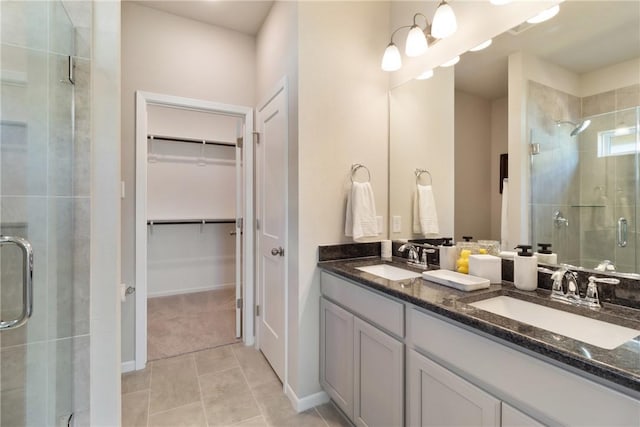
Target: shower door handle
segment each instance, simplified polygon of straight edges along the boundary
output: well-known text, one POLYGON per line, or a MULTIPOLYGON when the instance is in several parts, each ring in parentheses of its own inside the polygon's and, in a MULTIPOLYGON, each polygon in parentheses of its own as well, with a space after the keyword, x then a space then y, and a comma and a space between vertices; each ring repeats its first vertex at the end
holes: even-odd
POLYGON ((27 323, 32 314, 33 308, 33 251, 32 246, 27 240, 20 237, 8 236, 0 235, 0 246, 7 244, 14 244, 20 248, 22 252, 22 271, 23 277, 22 284, 23 296, 22 300, 23 304, 22 311, 18 318, 7 321, 0 320, 0 330, 5 330, 17 328, 27 323))
POLYGON ((622 217, 618 219, 617 226, 617 245, 620 247, 626 247, 628 242, 627 239, 628 225, 627 218, 622 217))

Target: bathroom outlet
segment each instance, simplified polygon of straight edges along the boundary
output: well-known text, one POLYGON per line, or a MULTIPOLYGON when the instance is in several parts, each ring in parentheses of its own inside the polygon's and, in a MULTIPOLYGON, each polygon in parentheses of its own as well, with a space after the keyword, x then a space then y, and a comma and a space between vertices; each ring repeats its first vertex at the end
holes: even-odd
POLYGON ((392 217, 392 232, 396 233, 400 233, 402 229, 402 225, 401 216, 397 215, 396 215, 392 217))
POLYGON ((376 216, 378 232, 378 234, 382 234, 384 230, 383 216, 376 216))

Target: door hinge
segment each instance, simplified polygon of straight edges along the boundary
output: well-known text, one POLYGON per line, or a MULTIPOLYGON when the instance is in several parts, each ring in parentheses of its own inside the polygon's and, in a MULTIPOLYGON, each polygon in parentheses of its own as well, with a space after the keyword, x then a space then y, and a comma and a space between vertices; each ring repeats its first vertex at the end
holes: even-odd
POLYGON ((236 228, 242 231, 243 229, 243 218, 237 218, 236 221, 236 228))
POLYGON ((258 219, 256 219, 256 230, 260 230, 260 220, 258 219))
POLYGON ((238 137, 236 141, 236 147, 242 149, 243 147, 243 137, 238 137))
POLYGON ((530 154, 532 155, 536 155, 540 154, 540 144, 538 143, 531 143, 530 146, 530 154))
POLYGON ((261 143, 260 142, 260 133, 255 131, 253 133, 254 138, 254 142, 257 144, 261 143))
POLYGON ((242 308, 242 304, 243 302, 242 298, 238 298, 236 301, 236 307, 237 309, 241 309, 242 308))
POLYGON ((256 317, 259 317, 260 315, 260 306, 258 305, 256 305, 255 312, 256 317))

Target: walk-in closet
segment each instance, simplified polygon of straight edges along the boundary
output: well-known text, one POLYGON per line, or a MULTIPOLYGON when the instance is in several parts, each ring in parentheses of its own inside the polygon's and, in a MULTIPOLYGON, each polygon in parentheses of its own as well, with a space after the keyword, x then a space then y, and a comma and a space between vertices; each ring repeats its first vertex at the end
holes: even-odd
POLYGON ((161 105, 149 105, 147 109, 146 215, 147 221, 147 360, 154 360, 237 342, 240 336, 240 317, 236 310, 237 290, 240 281, 241 243, 236 226, 236 219, 242 206, 242 164, 240 144, 243 126, 242 119, 236 116, 161 105))

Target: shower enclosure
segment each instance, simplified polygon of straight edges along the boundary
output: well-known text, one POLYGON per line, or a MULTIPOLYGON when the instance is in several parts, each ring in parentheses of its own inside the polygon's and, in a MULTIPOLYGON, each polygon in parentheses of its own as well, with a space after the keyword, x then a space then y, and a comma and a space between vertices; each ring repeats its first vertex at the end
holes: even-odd
POLYGON ((558 253, 559 261, 592 269, 603 265, 603 261, 608 260, 617 272, 640 273, 639 229, 637 225, 640 217, 637 207, 640 196, 639 173, 640 133, 640 85, 622 88, 601 94, 580 98, 534 82, 530 82, 527 113, 531 147, 531 234, 533 243, 552 243, 554 252, 558 253), (578 131, 579 125, 588 120, 589 124, 578 131))
POLYGON ((4 426, 33 426, 88 425, 89 403, 89 311, 90 133, 90 30, 91 2, 31 1, 1 1, 0 6, 1 23, 0 154, 0 310, 0 424, 4 426))

